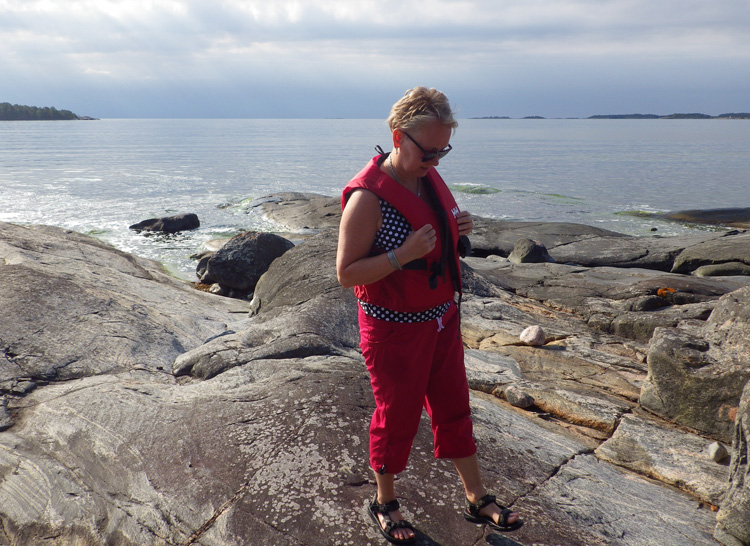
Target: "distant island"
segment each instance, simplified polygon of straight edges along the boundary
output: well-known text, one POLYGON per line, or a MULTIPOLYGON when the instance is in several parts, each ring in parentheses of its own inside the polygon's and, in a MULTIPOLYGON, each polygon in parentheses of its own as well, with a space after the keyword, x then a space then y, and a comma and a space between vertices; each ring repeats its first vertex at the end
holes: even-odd
POLYGON ((92 120, 97 119, 86 116, 79 116, 69 110, 59 110, 54 107, 42 107, 19 105, 13 105, 7 102, 4 102, 0 104, 0 121, 18 121, 35 120, 39 121, 56 120, 92 120))
POLYGON ((639 114, 619 115, 602 115, 592 116, 586 119, 750 119, 750 113, 728 113, 715 116, 699 113, 676 113, 669 115, 639 114))
MULTIPOLYGON (((620 114, 598 115, 591 116, 587 118, 565 118, 568 119, 750 119, 750 113, 728 113, 714 116, 698 113, 676 113, 669 115, 643 114, 620 114)), ((513 119, 506 116, 486 116, 484 117, 475 117, 469 119, 513 119)), ((540 116, 527 116, 520 119, 547 119, 540 116)))

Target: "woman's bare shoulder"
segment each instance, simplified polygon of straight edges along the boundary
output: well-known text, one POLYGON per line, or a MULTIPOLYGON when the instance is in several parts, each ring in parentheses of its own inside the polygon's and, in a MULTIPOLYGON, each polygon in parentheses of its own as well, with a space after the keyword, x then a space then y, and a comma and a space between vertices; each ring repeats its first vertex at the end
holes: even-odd
POLYGON ((369 190, 362 188, 355 188, 350 195, 347 202, 346 207, 357 207, 355 208, 364 207, 377 207, 379 211, 379 203, 380 199, 376 194, 369 190))

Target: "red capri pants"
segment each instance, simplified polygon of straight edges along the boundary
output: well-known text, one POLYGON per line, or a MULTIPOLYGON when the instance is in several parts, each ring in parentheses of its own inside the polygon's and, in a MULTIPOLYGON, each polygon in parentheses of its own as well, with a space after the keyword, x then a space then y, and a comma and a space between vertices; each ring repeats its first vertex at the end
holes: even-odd
POLYGON ((464 363, 464 354, 459 325, 459 314, 454 303, 441 319, 415 323, 395 323, 371 317, 359 309, 361 347, 370 376, 376 406, 370 426, 370 463, 375 472, 397 474, 405 469, 424 406, 429 416, 434 439, 434 453, 436 458, 464 458, 476 453, 469 407, 469 393, 464 363))

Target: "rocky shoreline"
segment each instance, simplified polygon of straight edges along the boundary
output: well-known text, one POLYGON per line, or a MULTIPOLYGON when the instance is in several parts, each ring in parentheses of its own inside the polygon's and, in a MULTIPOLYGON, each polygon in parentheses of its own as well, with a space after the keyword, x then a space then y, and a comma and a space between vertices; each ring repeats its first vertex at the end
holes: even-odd
MULTIPOLYGON (((375 490, 367 464, 367 426, 373 403, 358 344, 355 299, 334 278, 338 199, 306 194, 281 194, 259 201, 268 217, 294 232, 305 232, 307 239, 276 258, 254 287, 253 301, 209 295, 165 274, 158 264, 116 250, 89 237, 56 228, 0 224, 1 305, 5 311, 0 326, 0 544, 187 545, 266 544, 300 546, 383 544, 363 508, 375 490)), ((460 485, 449 463, 432 460, 431 435, 423 422, 408 470, 400 479, 403 509, 417 527, 422 545, 711 545, 750 545, 748 458, 750 431, 750 275, 750 232, 707 232, 681 237, 633 237, 575 224, 507 222, 478 218, 472 240, 473 254, 463 262, 465 292, 461 314, 476 433, 484 474, 502 501, 525 514, 526 525, 504 536, 463 521, 460 485), (543 345, 523 343, 518 336, 531 325, 544 331, 543 345), (520 253, 523 246, 544 248, 547 254, 520 253)))

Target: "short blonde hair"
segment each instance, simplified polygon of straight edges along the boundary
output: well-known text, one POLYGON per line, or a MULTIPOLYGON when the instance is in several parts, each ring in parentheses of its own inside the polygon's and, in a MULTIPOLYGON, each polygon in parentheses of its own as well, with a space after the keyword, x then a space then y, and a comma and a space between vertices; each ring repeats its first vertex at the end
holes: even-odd
POLYGON ((428 122, 439 121, 455 130, 459 123, 455 119, 448 100, 445 94, 433 88, 428 89, 421 86, 406 91, 405 95, 397 102, 393 106, 387 120, 391 133, 396 129, 406 130, 415 129, 428 122))

